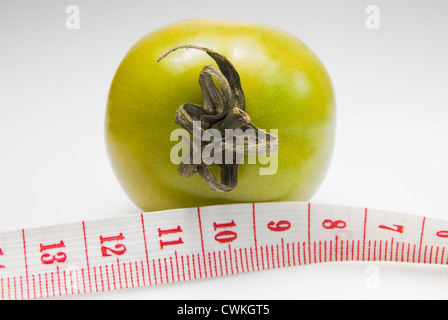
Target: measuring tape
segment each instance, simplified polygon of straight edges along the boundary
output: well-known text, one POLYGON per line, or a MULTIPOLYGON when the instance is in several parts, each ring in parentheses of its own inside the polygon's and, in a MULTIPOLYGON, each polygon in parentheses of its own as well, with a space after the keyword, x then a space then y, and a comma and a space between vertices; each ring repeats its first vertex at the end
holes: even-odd
POLYGON ((153 212, 108 219, 4 232, 0 233, 0 299, 32 299, 95 292, 99 292, 207 278, 257 271, 336 261, 389 261, 448 265, 448 221, 429 218, 408 214, 353 207, 297 202, 273 202, 223 205, 153 212))

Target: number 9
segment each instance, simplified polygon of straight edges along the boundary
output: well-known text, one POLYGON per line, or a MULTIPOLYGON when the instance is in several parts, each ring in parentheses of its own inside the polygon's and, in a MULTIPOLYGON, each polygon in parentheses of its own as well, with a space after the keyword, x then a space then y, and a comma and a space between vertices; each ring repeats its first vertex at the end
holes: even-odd
POLYGON ((279 232, 288 230, 291 226, 291 224, 289 221, 285 220, 281 220, 276 223, 274 221, 270 221, 267 225, 268 229, 275 232, 279 232))

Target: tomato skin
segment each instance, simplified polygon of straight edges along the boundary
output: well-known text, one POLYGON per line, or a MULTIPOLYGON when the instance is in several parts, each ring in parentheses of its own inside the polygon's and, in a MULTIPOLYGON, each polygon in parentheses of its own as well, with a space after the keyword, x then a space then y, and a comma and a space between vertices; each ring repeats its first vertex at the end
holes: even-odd
POLYGON ((325 68, 313 52, 294 36, 271 27, 259 24, 200 19, 183 21, 166 26, 145 36, 131 48, 120 64, 112 82, 107 104, 105 127, 107 151, 114 171, 124 190, 135 204, 143 211, 149 211, 240 202, 293 201, 308 201, 319 187, 329 166, 333 150, 335 131, 335 98, 330 78, 325 68), (267 130, 277 129, 280 146, 278 153, 278 171, 272 175, 259 175, 260 164, 242 164, 239 168, 237 187, 233 191, 223 193, 209 190, 198 174, 188 178, 181 177, 176 170, 178 166, 170 161, 170 151, 177 142, 169 140, 171 132, 179 127, 173 120, 178 107, 187 102, 203 105, 201 90, 198 82, 199 74, 203 67, 215 63, 206 53, 192 49, 183 49, 175 52, 158 62, 160 56, 173 47, 185 44, 193 44, 209 48, 227 57, 240 75, 242 87, 246 97, 246 110, 256 127, 267 130))

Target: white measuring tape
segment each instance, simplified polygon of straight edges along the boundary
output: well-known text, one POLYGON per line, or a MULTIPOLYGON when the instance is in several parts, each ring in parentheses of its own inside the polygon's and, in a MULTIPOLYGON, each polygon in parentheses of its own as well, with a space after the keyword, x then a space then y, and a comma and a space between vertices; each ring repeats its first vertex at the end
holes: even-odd
POLYGON ((0 299, 30 299, 122 289, 161 284, 318 263, 342 261, 390 261, 435 264, 448 264, 448 222, 414 215, 369 209, 298 202, 275 202, 271 203, 236 204, 161 211, 101 220, 5 232, 0 233, 0 299))

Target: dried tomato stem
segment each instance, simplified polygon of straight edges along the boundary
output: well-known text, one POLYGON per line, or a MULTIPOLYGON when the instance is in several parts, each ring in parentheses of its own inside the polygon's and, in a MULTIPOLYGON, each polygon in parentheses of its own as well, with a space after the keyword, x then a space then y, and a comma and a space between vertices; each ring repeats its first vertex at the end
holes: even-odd
POLYGON ((265 153, 272 154, 278 149, 279 142, 277 138, 259 129, 251 123, 251 119, 245 111, 245 96, 243 92, 239 75, 228 59, 222 55, 205 47, 193 45, 181 45, 173 48, 162 55, 157 61, 161 61, 169 54, 179 49, 197 49, 205 52, 217 63, 219 70, 213 65, 205 66, 199 76, 199 83, 202 90, 203 106, 189 103, 185 103, 178 108, 175 115, 175 123, 183 128, 193 135, 195 123, 200 123, 200 133, 205 134, 212 129, 220 133, 221 141, 199 141, 200 145, 194 145, 199 142, 193 140, 190 144, 190 151, 194 149, 202 154, 203 148, 219 145, 219 148, 213 148, 213 155, 220 159, 219 163, 221 176, 220 182, 214 175, 206 162, 202 159, 200 163, 193 163, 192 156, 186 157, 178 169, 179 174, 184 177, 190 177, 198 172, 210 190, 221 192, 228 192, 233 190, 237 185, 238 168, 241 157, 245 154, 265 153), (228 139, 228 129, 241 130, 232 132, 242 132, 245 140, 242 145, 235 144, 233 135, 228 139), (221 88, 215 86, 213 78, 219 83, 221 88), (225 156, 231 151, 231 156, 225 156))

